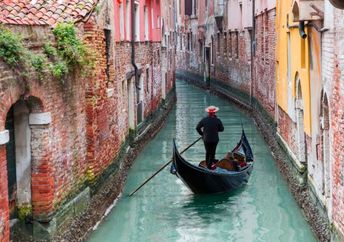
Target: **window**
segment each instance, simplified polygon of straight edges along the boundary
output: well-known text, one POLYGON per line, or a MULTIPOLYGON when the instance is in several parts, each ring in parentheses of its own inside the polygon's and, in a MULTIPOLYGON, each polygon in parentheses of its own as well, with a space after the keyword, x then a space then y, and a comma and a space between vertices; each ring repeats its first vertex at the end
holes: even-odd
POLYGON ((194 34, 190 33, 190 49, 192 52, 193 48, 193 35, 194 34))
POLYGON ((149 39, 149 35, 148 20, 148 11, 147 6, 144 6, 144 21, 145 31, 144 35, 145 35, 144 37, 147 42, 149 39))
POLYGON ((238 60, 239 56, 239 33, 237 30, 235 34, 236 34, 236 56, 235 56, 238 60))
POLYGON ((181 33, 180 35, 180 50, 184 49, 183 48, 183 37, 181 33))
POLYGON ((214 48, 214 39, 215 38, 211 37, 211 64, 214 64, 215 58, 214 59, 215 54, 214 51, 215 53, 214 48))
POLYGON ((157 63, 160 64, 160 51, 158 49, 157 54, 157 63))
POLYGON ((120 17, 119 21, 120 25, 120 40, 124 40, 124 11, 122 2, 119 6, 119 12, 120 16, 118 17, 120 17))
POLYGON ((146 92, 149 92, 149 84, 150 80, 149 69, 148 67, 146 70, 146 92))
POLYGON ((155 27, 154 20, 154 12, 152 7, 151 11, 151 15, 152 25, 152 29, 156 28, 155 27))
POLYGON ((265 14, 265 18, 264 31, 264 38, 265 52, 263 53, 265 61, 265 64, 268 65, 269 65, 269 57, 268 59, 269 53, 269 40, 268 36, 269 28, 268 16, 268 12, 266 10, 265 14))
POLYGON ((161 22, 160 17, 158 14, 157 19, 157 28, 160 29, 160 20, 161 22))
POLYGON ((105 40, 106 56, 106 68, 105 72, 106 72, 107 79, 109 82, 110 76, 110 61, 111 39, 111 31, 107 29, 104 29, 105 40))
POLYGON ((242 3, 239 4, 240 10, 240 21, 239 26, 241 30, 243 28, 242 19, 243 19, 242 12, 242 3))
POLYGON ((220 40, 221 36, 219 32, 217 35, 217 41, 218 39, 217 44, 217 52, 220 53, 221 46, 219 45, 221 45, 220 40))
POLYGON ((199 55, 203 60, 203 45, 202 41, 199 41, 199 55))
POLYGON ((193 15, 196 16, 197 16, 197 0, 193 0, 193 15))
POLYGON ((233 33, 229 32, 229 58, 232 58, 232 44, 233 46, 232 41, 232 34, 233 33))
POLYGON ((224 43, 223 41, 224 45, 224 49, 223 52, 225 56, 227 52, 227 34, 225 31, 224 36, 224 43))
POLYGON ((139 12, 139 5, 135 3, 134 9, 135 25, 135 41, 140 41, 140 27, 139 12))
POLYGON ((126 85, 127 81, 125 80, 123 80, 122 83, 122 96, 124 99, 126 92, 127 86, 126 85))
POLYGON ((130 16, 130 1, 126 1, 126 39, 129 40, 130 38, 130 33, 131 35, 130 31, 131 27, 129 26, 131 25, 130 18, 131 14, 130 16))

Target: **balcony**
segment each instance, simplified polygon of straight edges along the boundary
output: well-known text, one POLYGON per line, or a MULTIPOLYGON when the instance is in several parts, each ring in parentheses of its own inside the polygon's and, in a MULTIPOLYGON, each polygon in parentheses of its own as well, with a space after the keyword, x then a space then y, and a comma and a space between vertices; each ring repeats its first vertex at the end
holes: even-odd
POLYGON ((223 26, 222 25, 225 7, 225 1, 227 0, 215 0, 214 3, 214 16, 216 21, 217 27, 218 28, 221 33, 222 31, 223 26))
MULTIPOLYGON (((324 16, 324 0, 294 0, 293 7, 292 6, 293 17, 293 21, 295 22, 306 21, 319 20, 323 20, 324 16)), ((336 0, 331 0, 334 1, 336 0)))
POLYGON ((223 17, 224 13, 225 4, 225 0, 214 0, 214 15, 215 17, 219 16, 223 17))

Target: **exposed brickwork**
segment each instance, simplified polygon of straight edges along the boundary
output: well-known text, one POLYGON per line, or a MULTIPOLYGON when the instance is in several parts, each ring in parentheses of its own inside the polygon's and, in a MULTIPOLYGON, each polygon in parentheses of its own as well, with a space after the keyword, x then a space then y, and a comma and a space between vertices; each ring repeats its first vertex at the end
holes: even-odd
POLYGON ((298 154, 297 138, 297 134, 296 132, 297 130, 296 123, 291 120, 288 114, 284 112, 280 107, 278 110, 278 132, 289 146, 290 150, 295 154, 298 154))
MULTIPOLYGON (((209 46, 213 49, 214 61, 210 68, 210 78, 219 80, 229 87, 232 87, 248 95, 253 95, 272 118, 275 116, 275 46, 276 42, 275 25, 276 8, 272 8, 271 10, 267 10, 256 16, 256 25, 255 38, 256 42, 253 69, 253 81, 251 74, 251 33, 246 28, 240 31, 234 30, 226 30, 213 36, 213 44, 209 46)), ((185 71, 203 76, 208 76, 205 59, 201 55, 201 44, 204 34, 199 32, 192 33, 195 37, 190 51, 187 37, 189 32, 184 32, 182 28, 178 34, 177 57, 177 70, 185 71)), ((185 29, 188 29, 190 23, 185 20, 185 29)))
MULTIPOLYGON (((96 60, 94 72, 86 78, 76 69, 64 80, 64 84, 54 78, 47 72, 44 82, 39 82, 34 72, 30 73, 27 85, 31 87, 29 92, 25 92, 25 87, 14 71, 8 68, 4 63, 0 63, 0 130, 4 130, 8 110, 19 100, 25 100, 31 114, 47 112, 51 114, 51 123, 42 125, 31 125, 31 144, 32 190, 31 194, 34 220, 40 222, 49 222, 58 211, 85 186, 90 184, 104 173, 114 160, 129 133, 127 79, 133 79, 134 68, 131 62, 131 42, 114 42, 113 31, 109 26, 109 15, 113 11, 105 4, 100 6, 99 12, 91 14, 85 23, 81 22, 77 24, 79 35, 92 50, 96 60)), ((163 56, 160 42, 137 42, 135 46, 135 62, 138 68, 139 77, 143 78, 143 93, 142 97, 145 119, 157 110, 162 100, 162 78, 161 65, 163 56)), ((6 146, 2 144, 0 152, 0 241, 9 241, 9 215, 8 206, 6 146)), ((41 26, 23 26, 19 23, 16 27, 11 26, 12 29, 22 33, 24 37, 30 40, 31 35, 39 37, 27 42, 36 52, 40 51, 47 38, 54 42, 50 27, 41 26)), ((166 93, 169 93, 174 85, 174 61, 172 60, 167 72, 166 93)), ((134 82, 134 92, 135 126, 138 120, 136 109, 138 101, 136 95, 139 90, 134 82)))
MULTIPOLYGON (((332 146, 331 155, 332 164, 333 206, 333 220, 337 230, 341 233, 342 237, 344 234, 344 151, 343 147, 344 127, 344 83, 344 79, 343 75, 344 69, 344 44, 343 40, 344 32, 344 27, 342 11, 338 10, 335 10, 334 15, 335 32, 332 50, 334 53, 334 59, 332 69, 333 71, 327 79, 332 79, 331 87, 330 112, 330 119, 331 141, 332 146)), ((329 64, 325 67, 332 68, 329 64)), ((330 47, 326 51, 331 52, 330 47)))
POLYGON ((268 113, 274 118, 275 106, 275 89, 275 53, 276 39, 275 22, 276 10, 275 8, 260 14, 256 16, 256 46, 254 58, 254 72, 253 76, 254 82, 253 94, 268 113))
POLYGON ((6 146, 4 145, 0 145, 0 241, 3 242, 9 241, 9 211, 8 207, 9 205, 7 192, 8 194, 7 177, 7 169, 6 150, 6 146))
POLYGON ((211 74, 213 78, 217 79, 222 81, 228 85, 236 88, 242 91, 249 92, 251 83, 250 60, 250 37, 248 31, 237 31, 233 32, 228 32, 226 40, 223 34, 219 35, 220 39, 216 39, 215 45, 217 49, 216 52, 215 66, 214 67, 211 74), (226 51, 224 50, 225 42, 227 42, 226 51), (220 40, 220 48, 217 47, 220 40))

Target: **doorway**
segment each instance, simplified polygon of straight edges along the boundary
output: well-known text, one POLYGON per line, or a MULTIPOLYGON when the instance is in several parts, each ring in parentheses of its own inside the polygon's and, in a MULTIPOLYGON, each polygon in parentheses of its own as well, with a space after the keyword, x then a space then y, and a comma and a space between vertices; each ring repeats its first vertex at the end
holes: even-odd
POLYGON ((297 133, 297 140, 298 154, 298 158, 301 163, 305 163, 306 161, 306 145, 305 141, 304 122, 304 112, 302 95, 300 78, 297 75, 296 84, 297 87, 296 92, 296 99, 295 106, 297 133))

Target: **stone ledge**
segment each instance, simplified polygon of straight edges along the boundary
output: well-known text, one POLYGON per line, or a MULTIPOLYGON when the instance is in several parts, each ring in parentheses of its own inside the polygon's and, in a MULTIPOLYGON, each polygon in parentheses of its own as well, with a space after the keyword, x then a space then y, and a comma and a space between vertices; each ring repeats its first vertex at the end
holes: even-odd
POLYGON ((3 145, 9 142, 9 132, 8 130, 4 130, 0 132, 0 145, 3 145))
POLYGON ((84 211, 88 206, 90 202, 91 197, 90 193, 90 189, 91 188, 87 187, 73 199, 66 204, 62 206, 50 222, 46 223, 41 223, 34 220, 33 229, 33 236, 35 240, 46 240, 50 241, 55 235, 58 231, 66 229, 66 226, 77 216, 84 212, 84 211))
POLYGON ((29 124, 32 125, 43 125, 50 124, 52 120, 50 112, 46 112, 44 113, 31 113, 29 116, 29 124))
POLYGON ((290 158, 291 158, 292 163, 297 170, 302 174, 306 172, 306 166, 300 162, 292 151, 291 151, 286 142, 278 132, 276 132, 277 140, 280 146, 282 146, 282 147, 290 158))

